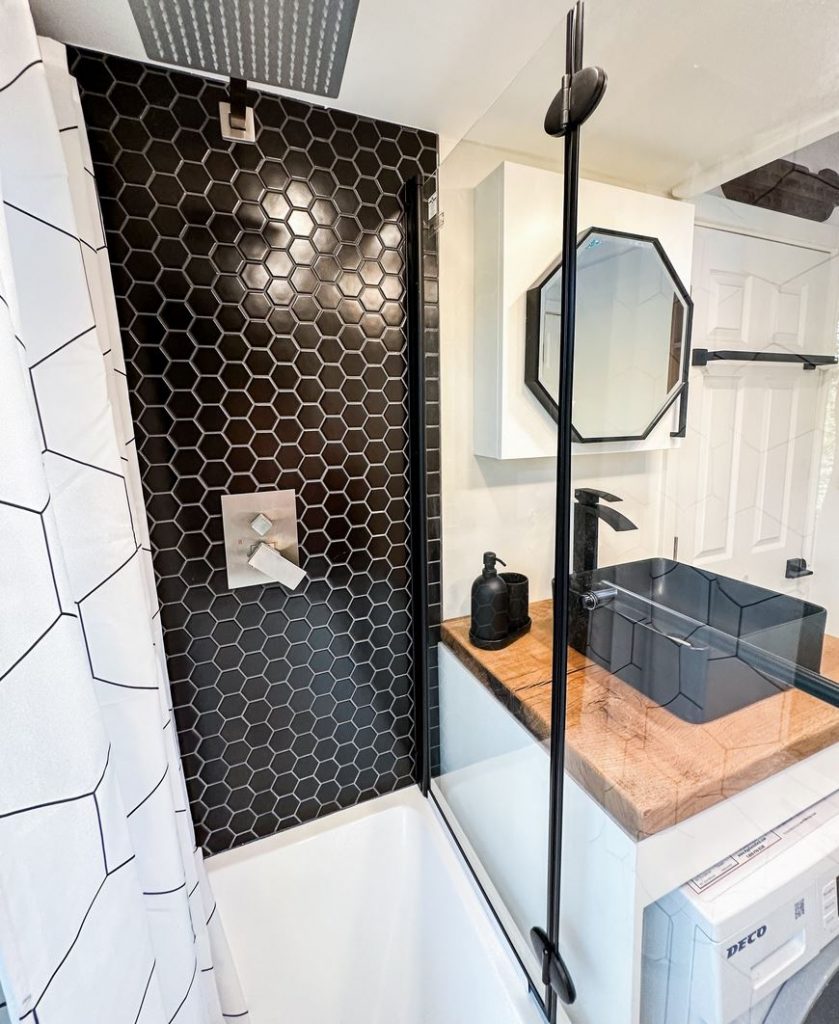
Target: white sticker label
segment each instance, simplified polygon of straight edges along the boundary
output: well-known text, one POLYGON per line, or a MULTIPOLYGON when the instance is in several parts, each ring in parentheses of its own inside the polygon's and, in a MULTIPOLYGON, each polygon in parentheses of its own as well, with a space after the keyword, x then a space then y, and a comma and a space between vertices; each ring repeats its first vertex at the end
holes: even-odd
POLYGON ((733 854, 696 876, 688 883, 695 892, 701 893, 723 878, 728 876, 740 866, 749 862, 774 845, 782 841, 782 837, 773 831, 754 840, 733 854))
POLYGON ((771 851, 773 856, 812 832, 818 827, 839 814, 839 790, 821 801, 788 819, 780 825, 746 844, 738 850, 694 877, 687 884, 695 893, 700 894, 759 859, 765 860, 771 851))

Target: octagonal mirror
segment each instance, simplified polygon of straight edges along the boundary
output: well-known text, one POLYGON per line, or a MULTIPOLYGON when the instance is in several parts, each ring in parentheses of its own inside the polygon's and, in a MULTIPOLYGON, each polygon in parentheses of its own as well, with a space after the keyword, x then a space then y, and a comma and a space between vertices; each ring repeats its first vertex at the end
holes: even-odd
MULTIPOLYGON (((673 436, 684 436, 685 428, 692 302, 658 239, 591 227, 579 237, 577 248, 577 290, 572 421, 575 440, 582 443, 644 440, 678 399, 680 406, 673 436)), ((557 418, 560 343, 562 266, 557 260, 527 292, 525 381, 545 409, 557 418)))

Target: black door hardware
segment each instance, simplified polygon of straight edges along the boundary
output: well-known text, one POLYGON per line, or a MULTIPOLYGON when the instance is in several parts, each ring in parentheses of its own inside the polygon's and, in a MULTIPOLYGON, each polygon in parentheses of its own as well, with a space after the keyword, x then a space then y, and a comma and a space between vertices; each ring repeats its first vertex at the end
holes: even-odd
POLYGON ((792 558, 787 560, 786 564, 785 579, 793 579, 811 576, 814 574, 812 570, 808 568, 806 559, 800 558, 792 558))

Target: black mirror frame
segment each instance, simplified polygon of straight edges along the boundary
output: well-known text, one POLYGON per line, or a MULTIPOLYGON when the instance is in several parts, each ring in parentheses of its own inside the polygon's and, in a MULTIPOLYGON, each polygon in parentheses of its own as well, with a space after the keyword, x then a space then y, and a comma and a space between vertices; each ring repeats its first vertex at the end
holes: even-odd
MULTIPOLYGON (((572 424, 573 441, 585 444, 646 440, 677 400, 680 401, 677 430, 669 432, 671 438, 684 438, 686 434, 693 310, 693 302, 658 238, 593 226, 580 233, 577 238, 577 248, 593 233, 650 243, 655 249, 683 302, 686 310, 681 374, 678 386, 666 400, 641 435, 583 438, 572 424)), ((525 384, 554 420, 558 422, 558 406, 539 378, 539 365, 542 317, 542 289, 562 265, 561 257, 552 263, 526 293, 525 366, 525 384)))

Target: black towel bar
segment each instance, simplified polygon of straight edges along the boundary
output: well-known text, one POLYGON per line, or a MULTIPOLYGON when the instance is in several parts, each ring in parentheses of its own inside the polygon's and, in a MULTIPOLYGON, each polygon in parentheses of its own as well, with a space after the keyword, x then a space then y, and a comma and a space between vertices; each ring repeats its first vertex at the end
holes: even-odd
POLYGON ((693 350, 692 359, 692 366, 705 366, 712 361, 740 361, 799 364, 805 370, 813 370, 820 366, 836 365, 839 360, 836 356, 803 354, 782 352, 771 352, 740 350, 711 350, 699 348, 693 350))

